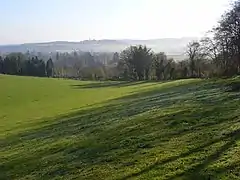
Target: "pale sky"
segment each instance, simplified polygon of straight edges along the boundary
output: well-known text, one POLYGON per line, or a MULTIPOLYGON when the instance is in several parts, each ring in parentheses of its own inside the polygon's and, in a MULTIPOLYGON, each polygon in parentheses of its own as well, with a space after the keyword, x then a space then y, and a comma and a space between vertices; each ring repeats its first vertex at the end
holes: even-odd
POLYGON ((144 39, 167 38, 194 37, 200 37, 214 26, 221 16, 221 15, 228 7, 230 0, 0 0, 0 44, 13 44, 35 42, 58 41, 78 41, 88 39, 144 39))

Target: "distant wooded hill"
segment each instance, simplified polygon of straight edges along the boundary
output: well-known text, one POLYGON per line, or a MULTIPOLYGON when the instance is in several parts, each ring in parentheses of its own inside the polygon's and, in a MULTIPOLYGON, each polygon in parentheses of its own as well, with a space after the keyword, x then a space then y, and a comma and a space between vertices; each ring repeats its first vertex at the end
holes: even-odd
POLYGON ((168 38, 162 39, 140 40, 128 40, 130 39, 122 40, 87 40, 78 42, 58 41, 54 42, 38 43, 33 43, 14 45, 0 45, 0 53, 21 52, 31 51, 40 52, 46 53, 59 51, 60 52, 67 52, 75 50, 79 51, 96 52, 119 52, 131 45, 137 45, 141 44, 153 49, 156 52, 165 52, 168 56, 173 58, 176 60, 181 60, 184 58, 184 54, 187 44, 191 41, 198 38, 187 37, 183 38, 168 38))

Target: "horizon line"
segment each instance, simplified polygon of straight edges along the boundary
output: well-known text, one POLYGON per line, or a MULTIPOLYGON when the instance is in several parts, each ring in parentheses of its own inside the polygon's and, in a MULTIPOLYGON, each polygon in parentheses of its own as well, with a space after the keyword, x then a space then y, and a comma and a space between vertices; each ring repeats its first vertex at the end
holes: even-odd
POLYGON ((182 39, 187 38, 198 39, 199 37, 186 36, 184 37, 174 37, 158 38, 142 39, 133 39, 129 38, 115 39, 86 39, 78 41, 61 40, 54 40, 34 42, 17 43, 5 44, 0 44, 0 46, 9 46, 20 45, 37 44, 43 44, 52 43, 63 42, 74 43, 78 43, 86 41, 125 41, 129 40, 134 41, 147 41, 156 40, 173 39, 182 39))

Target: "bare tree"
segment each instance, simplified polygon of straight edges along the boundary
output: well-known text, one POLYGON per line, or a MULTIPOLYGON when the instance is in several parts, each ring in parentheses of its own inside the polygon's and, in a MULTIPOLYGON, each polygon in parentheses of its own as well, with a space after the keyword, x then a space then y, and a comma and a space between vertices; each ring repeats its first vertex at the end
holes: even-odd
POLYGON ((193 41, 189 43, 187 47, 187 52, 186 52, 189 58, 190 62, 190 68, 192 78, 194 76, 194 72, 196 69, 196 62, 199 57, 200 51, 200 43, 196 41, 193 41))

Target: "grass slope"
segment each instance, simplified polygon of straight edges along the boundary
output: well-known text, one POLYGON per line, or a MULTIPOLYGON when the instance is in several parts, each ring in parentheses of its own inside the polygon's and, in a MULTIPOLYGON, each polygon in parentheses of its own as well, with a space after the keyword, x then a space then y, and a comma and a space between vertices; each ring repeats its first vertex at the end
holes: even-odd
POLYGON ((105 82, 99 83, 52 79, 8 76, 0 76, 0 179, 122 179, 163 179, 167 180, 176 179, 240 179, 240 95, 239 91, 232 91, 226 88, 229 83, 240 83, 239 78, 228 80, 201 80, 193 79, 159 83, 133 82, 105 82))

